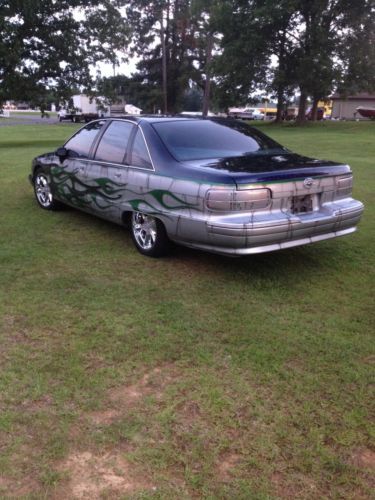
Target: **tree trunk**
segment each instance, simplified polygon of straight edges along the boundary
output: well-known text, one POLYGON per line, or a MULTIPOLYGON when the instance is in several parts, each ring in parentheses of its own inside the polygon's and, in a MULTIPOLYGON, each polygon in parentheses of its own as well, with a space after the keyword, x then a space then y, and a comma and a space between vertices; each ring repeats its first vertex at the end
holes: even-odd
POLYGON ((299 108, 297 118, 297 122, 300 123, 304 123, 306 120, 306 113, 307 97, 307 92, 301 89, 299 108))
POLYGON ((315 97, 314 96, 311 112, 311 120, 313 121, 317 121, 318 113, 318 106, 319 98, 315 97))
POLYGON ((206 72, 205 70, 206 75, 204 93, 203 99, 203 103, 202 116, 206 117, 208 114, 210 98, 211 78, 211 70, 210 66, 212 59, 212 54, 214 39, 212 32, 207 35, 206 58, 206 72))
MULTIPOLYGON (((167 64, 166 43, 166 39, 165 41, 166 36, 164 24, 164 10, 162 10, 161 27, 160 33, 162 53, 162 83, 163 105, 163 113, 166 114, 168 113, 168 103, 167 82, 167 64)), ((168 16, 168 11, 166 15, 168 16)), ((168 17, 167 21, 168 23, 168 17)))
POLYGON ((276 123, 280 123, 283 119, 284 98, 284 89, 281 83, 278 87, 277 92, 277 104, 276 123))
POLYGON ((283 118, 284 98, 284 93, 285 87, 284 83, 285 77, 285 55, 286 33, 286 29, 283 29, 279 45, 279 52, 278 56, 279 60, 278 74, 277 93, 277 108, 276 121, 277 123, 281 122, 283 118))

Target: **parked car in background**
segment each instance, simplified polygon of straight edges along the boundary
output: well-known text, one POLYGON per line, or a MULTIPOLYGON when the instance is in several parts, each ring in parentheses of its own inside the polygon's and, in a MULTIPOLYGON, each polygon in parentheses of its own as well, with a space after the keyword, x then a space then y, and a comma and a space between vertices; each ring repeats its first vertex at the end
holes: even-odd
POLYGON ((352 171, 348 165, 324 160, 316 160, 293 153, 259 131, 237 120, 225 119, 204 119, 169 117, 131 117, 124 119, 103 119, 92 122, 79 130, 61 147, 55 151, 38 156, 33 160, 30 178, 33 185, 37 202, 42 209, 53 210, 65 204, 120 224, 128 225, 136 248, 143 254, 156 257, 167 252, 171 241, 190 247, 232 256, 246 255, 288 248, 346 235, 355 231, 363 210, 362 203, 352 198, 352 171))
POLYGON ((252 120, 257 120, 264 119, 264 113, 257 108, 253 108, 248 107, 244 108, 229 108, 228 113, 228 117, 235 118, 235 119, 252 120))
POLYGON ((252 114, 252 118, 250 119, 257 120, 264 120, 266 114, 258 109, 254 109, 253 113, 252 114))
MULTIPOLYGON (((318 107, 317 110, 316 115, 316 119, 319 120, 319 121, 324 119, 324 108, 322 107, 318 107)), ((312 120, 313 119, 312 112, 312 108, 310 108, 307 110, 306 117, 308 120, 312 120)))
POLYGON ((362 117, 372 119, 370 120, 375 120, 375 107, 372 107, 368 106, 366 107, 358 107, 356 108, 356 112, 360 114, 362 117))

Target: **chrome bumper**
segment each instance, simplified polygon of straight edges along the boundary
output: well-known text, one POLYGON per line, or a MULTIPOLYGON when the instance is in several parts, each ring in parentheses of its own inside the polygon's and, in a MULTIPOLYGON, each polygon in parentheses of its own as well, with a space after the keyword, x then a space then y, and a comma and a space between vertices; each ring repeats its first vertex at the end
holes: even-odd
POLYGON ((316 242, 349 234, 356 230, 356 226, 360 220, 364 207, 361 202, 350 199, 324 205, 317 211, 309 214, 297 215, 280 212, 264 214, 253 217, 252 222, 232 223, 216 222, 205 222, 209 240, 205 242, 185 241, 183 243, 188 246, 222 254, 235 255, 248 255, 284 249, 316 242))

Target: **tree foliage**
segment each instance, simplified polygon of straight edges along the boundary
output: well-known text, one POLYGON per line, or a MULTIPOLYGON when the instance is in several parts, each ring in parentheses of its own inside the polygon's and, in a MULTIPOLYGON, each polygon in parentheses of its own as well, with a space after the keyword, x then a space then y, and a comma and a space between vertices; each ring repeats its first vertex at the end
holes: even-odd
POLYGON ((106 0, 0 0, 0 100, 9 99, 29 99, 53 87, 62 93, 75 85, 86 86, 91 83, 90 66, 100 60, 114 61, 114 48, 123 49, 127 42, 128 30, 114 1, 106 0), (115 31, 112 26, 118 27, 115 31))
POLYGON ((148 111, 176 112, 183 108, 189 95, 202 96, 203 113, 207 113, 211 94, 214 105, 220 109, 249 102, 256 91, 277 98, 279 119, 289 98, 298 91, 300 95, 300 120, 305 119, 307 98, 316 103, 336 89, 346 92, 375 89, 375 33, 373 0, 234 0, 0 0, 0 99, 13 98, 31 99, 53 89, 59 94, 69 96, 74 89, 93 88, 90 69, 97 61, 118 62, 118 55, 131 45, 131 53, 139 58, 137 73, 130 78, 122 77, 122 83, 115 79, 99 79, 96 93, 110 93, 121 90, 122 96, 148 111))
POLYGON ((277 98, 279 103, 283 103, 290 92, 296 89, 300 90, 300 120, 305 118, 306 102, 308 95, 316 101, 325 97, 336 87, 348 87, 352 86, 374 88, 374 77, 373 62, 370 64, 374 51, 373 39, 374 35, 374 10, 372 0, 287 0, 281 0, 276 3, 272 0, 226 0, 223 5, 221 16, 218 20, 223 36, 221 47, 222 51, 216 62, 220 87, 228 103, 248 100, 251 93, 258 88, 268 88, 277 98))

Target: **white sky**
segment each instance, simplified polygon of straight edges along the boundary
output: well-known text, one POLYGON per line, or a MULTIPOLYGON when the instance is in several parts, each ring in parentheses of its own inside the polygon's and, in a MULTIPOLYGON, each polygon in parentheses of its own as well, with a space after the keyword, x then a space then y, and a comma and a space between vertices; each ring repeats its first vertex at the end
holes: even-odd
MULTIPOLYGON (((131 59, 126 63, 122 63, 118 66, 116 66, 115 71, 116 75, 121 74, 125 75, 129 77, 133 73, 136 71, 137 59, 131 59)), ((103 77, 108 77, 113 76, 114 73, 112 64, 107 63, 98 63, 92 67, 92 71, 95 76, 99 69, 103 77)))

